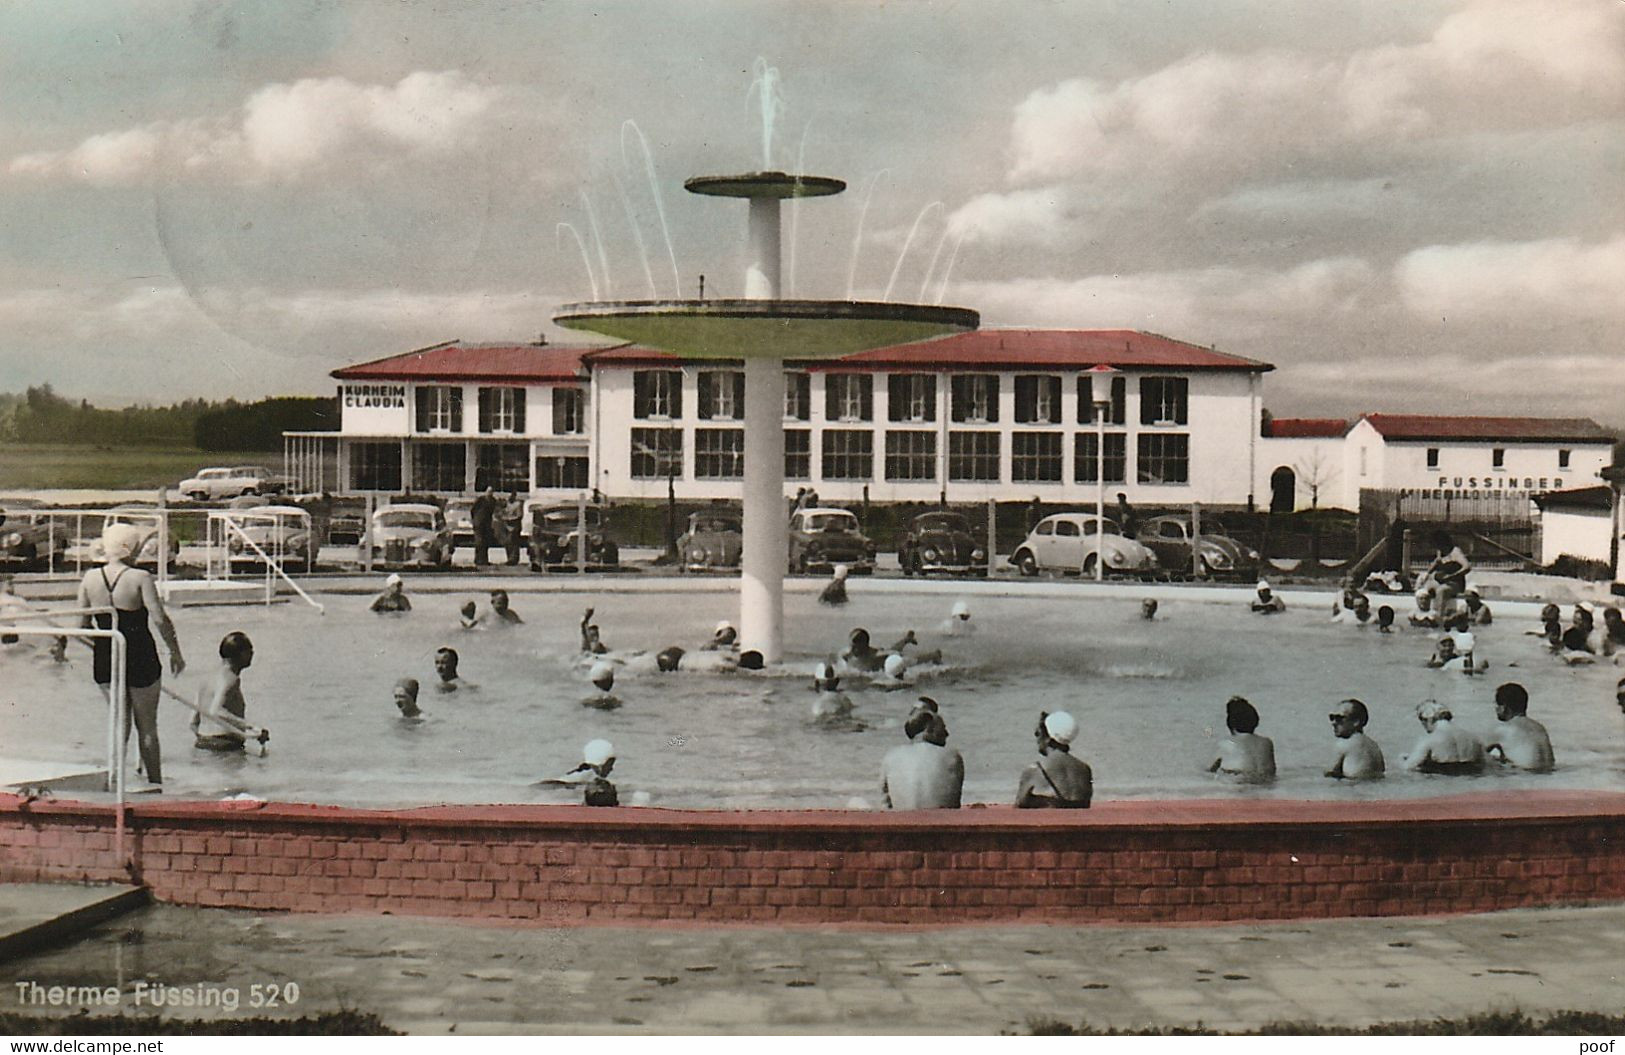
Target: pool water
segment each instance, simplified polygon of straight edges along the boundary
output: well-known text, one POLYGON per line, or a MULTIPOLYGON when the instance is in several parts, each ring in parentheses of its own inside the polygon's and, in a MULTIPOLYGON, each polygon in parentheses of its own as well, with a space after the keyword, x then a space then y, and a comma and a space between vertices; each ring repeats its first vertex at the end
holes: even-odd
MULTIPOLYGON (((1076 599, 972 598, 974 636, 944 639, 937 630, 954 598, 942 595, 866 595, 860 584, 845 609, 822 608, 810 594, 786 597, 787 670, 775 674, 655 674, 646 662, 621 668, 614 691, 624 706, 607 712, 581 705, 595 695, 575 652, 581 608, 594 602, 605 641, 616 650, 697 647, 736 606, 733 594, 514 594, 526 625, 506 630, 460 631, 457 607, 484 594, 419 594, 409 616, 374 616, 361 596, 328 596, 325 617, 303 606, 179 609, 173 613, 191 668, 172 684, 190 697, 216 662, 217 641, 230 629, 249 633, 257 653, 243 680, 250 718, 273 731, 267 756, 219 756, 192 748, 188 711, 167 699, 160 709, 168 797, 211 796, 242 790, 267 799, 376 806, 445 803, 576 801, 577 792, 529 785, 571 768, 589 738, 613 740, 623 801, 639 790, 662 806, 824 808, 879 803, 877 772, 883 753, 904 741, 901 723, 921 691, 937 698, 966 765, 965 801, 1009 802, 1022 769, 1034 756, 1033 730, 1039 710, 1068 709, 1081 723, 1074 751, 1094 768, 1097 799, 1244 796, 1315 798, 1413 797, 1519 787, 1621 789, 1625 784, 1625 722, 1612 700, 1616 666, 1565 667, 1511 618, 1478 632, 1479 654, 1492 662, 1485 678, 1426 670, 1433 635, 1409 629, 1390 635, 1329 623, 1319 605, 1264 619, 1247 612, 1244 592, 1232 603, 1168 599, 1154 622, 1141 622, 1137 600, 1080 596, 1076 599), (1494 726, 1493 691, 1504 680, 1519 680, 1531 691, 1531 712, 1551 733, 1560 769, 1548 775, 1496 773, 1475 779, 1398 773, 1399 761, 1421 733, 1412 708, 1426 696, 1450 704, 1459 724, 1485 736, 1494 726), (864 729, 828 730, 810 722, 810 669, 856 626, 867 626, 880 646, 915 628, 924 648, 945 648, 946 667, 903 693, 843 684, 864 729), (1240 787, 1207 774, 1231 693, 1253 700, 1275 745, 1281 775, 1272 787, 1240 787), (1328 706, 1347 696, 1359 696, 1373 712, 1368 731, 1388 756, 1390 776, 1356 786, 1323 778, 1332 753, 1328 706), (445 696, 432 692, 434 650, 448 643, 462 654, 461 671, 478 689, 445 696), (392 685, 403 675, 420 679, 426 722, 404 724, 391 701, 392 685)), ((90 680, 88 653, 75 647, 71 664, 56 668, 27 648, 0 651, 0 754, 94 762, 103 751, 104 703, 90 680)))

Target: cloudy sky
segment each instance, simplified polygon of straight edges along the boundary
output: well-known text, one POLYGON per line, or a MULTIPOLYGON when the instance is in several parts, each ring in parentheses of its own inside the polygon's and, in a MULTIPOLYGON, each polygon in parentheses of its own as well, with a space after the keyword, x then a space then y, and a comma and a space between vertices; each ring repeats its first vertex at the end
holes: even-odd
POLYGON ((328 392, 333 367, 444 340, 578 339, 549 325, 558 303, 600 297, 692 296, 702 272, 710 295, 742 292, 743 205, 684 194, 683 177, 773 167, 845 178, 847 194, 798 206, 787 218, 787 278, 797 296, 923 299, 979 308, 986 326, 1142 328, 1276 363, 1265 402, 1277 415, 1351 415, 1365 409, 1587 415, 1625 427, 1625 9, 1619 0, 1285 3, 1274 0, 1049 0, 1045 2, 539 2, 23 0, 0 7, 0 391, 40 382, 105 403, 328 392), (776 117, 765 134, 760 73, 777 70, 776 117))

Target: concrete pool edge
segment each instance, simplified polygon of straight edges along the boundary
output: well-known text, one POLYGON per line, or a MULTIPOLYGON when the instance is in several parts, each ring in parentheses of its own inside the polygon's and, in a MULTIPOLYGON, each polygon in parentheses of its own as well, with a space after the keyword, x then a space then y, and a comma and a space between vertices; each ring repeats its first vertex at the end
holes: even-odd
POLYGON ((545 923, 872 924, 1225 922, 1486 911, 1625 899, 1625 793, 1551 792, 1476 794, 1433 799, 1337 802, 1179 800, 1107 802, 1084 814, 1024 813, 1001 807, 907 814, 830 811, 692 811, 521 805, 369 810, 285 803, 143 802, 126 810, 126 863, 116 850, 117 811, 112 804, 0 796, 0 882, 141 880, 164 903, 267 911, 397 914, 545 923))

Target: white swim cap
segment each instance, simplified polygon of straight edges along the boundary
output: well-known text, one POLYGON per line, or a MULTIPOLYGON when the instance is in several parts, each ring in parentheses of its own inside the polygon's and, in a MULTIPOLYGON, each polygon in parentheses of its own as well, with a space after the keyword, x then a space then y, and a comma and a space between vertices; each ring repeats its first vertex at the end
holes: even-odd
POLYGON ((951 614, 954 617, 963 619, 970 617, 970 611, 968 605, 965 601, 956 601, 952 607, 951 614))
POLYGON ((609 663, 600 661, 594 664, 589 673, 589 677, 593 684, 602 689, 607 689, 613 686, 614 680, 614 667, 609 663))
POLYGON ((1476 583, 1470 582, 1466 584, 1464 592, 1467 594, 1480 595, 1481 591, 1479 585, 1476 583))
POLYGON ((891 654, 884 660, 884 670, 887 675, 896 678, 900 678, 906 669, 906 662, 902 656, 895 654, 891 654))
POLYGON ((126 560, 138 552, 142 542, 141 532, 132 525, 124 523, 112 523, 105 526, 102 533, 102 546, 105 560, 126 560))
POLYGON ((843 564, 836 564, 833 569, 834 579, 843 579, 847 577, 849 573, 849 569, 847 565, 843 564))
POLYGON ((1061 745, 1070 745, 1078 731, 1077 721, 1067 712, 1055 712, 1046 716, 1044 723, 1045 732, 1050 739, 1061 745))
POLYGON ((1260 579, 1257 583, 1256 589, 1261 591, 1270 589, 1270 585, 1265 579, 1260 579))
POLYGON ((386 578, 385 585, 388 586, 403 585, 403 578, 397 573, 392 573, 386 578))
POLYGON ((821 682, 830 679, 835 675, 829 663, 825 662, 821 662, 816 665, 814 672, 815 679, 821 682))
POLYGON ((586 744, 583 749, 583 762, 589 765, 596 766, 602 765, 614 756, 614 748, 610 741, 603 739, 594 739, 586 744))
POLYGON ((728 619, 723 619, 718 622, 714 629, 714 634, 720 634, 727 631, 736 629, 728 619))

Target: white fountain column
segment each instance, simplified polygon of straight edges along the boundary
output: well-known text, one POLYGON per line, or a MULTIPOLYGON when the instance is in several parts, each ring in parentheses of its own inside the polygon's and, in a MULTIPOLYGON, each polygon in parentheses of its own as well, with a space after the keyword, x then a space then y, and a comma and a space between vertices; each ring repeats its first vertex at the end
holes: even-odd
MULTIPOLYGON (((767 664, 781 661, 783 653, 783 582, 787 568, 787 530, 784 498, 783 359, 776 356, 752 356, 745 358, 744 443, 740 617, 740 648, 758 650, 767 664)), ((780 236, 779 199, 755 196, 749 200, 749 247, 752 259, 746 275, 746 294, 749 299, 778 299, 780 270, 780 236)))

